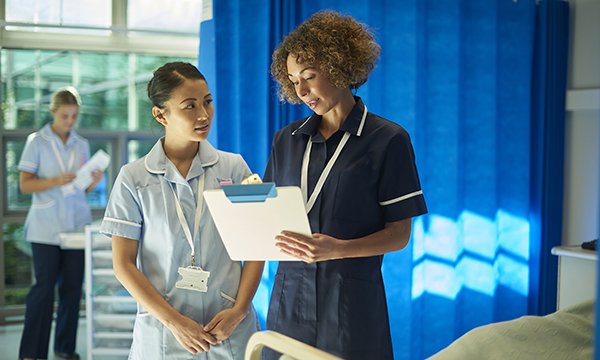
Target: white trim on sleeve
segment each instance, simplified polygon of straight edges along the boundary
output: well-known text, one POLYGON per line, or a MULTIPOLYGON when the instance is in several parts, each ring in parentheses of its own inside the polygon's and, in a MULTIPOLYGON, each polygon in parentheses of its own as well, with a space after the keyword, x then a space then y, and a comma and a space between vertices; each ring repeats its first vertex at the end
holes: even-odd
POLYGON ((37 165, 39 165, 36 163, 23 160, 22 160, 19 165, 19 167, 24 167, 30 169, 37 169, 37 165))
POLYGON ((382 206, 385 206, 393 204, 407 199, 418 195, 422 195, 423 194, 422 190, 418 190, 418 191, 413 192, 406 195, 405 195, 389 200, 378 203, 382 206))
POLYGON ((140 228, 143 227, 141 226, 143 225, 132 222, 122 220, 108 217, 104 217, 104 220, 122 224, 133 226, 140 228))
POLYGON ((359 127, 357 131, 357 136, 361 136, 362 131, 365 124, 365 122, 367 114, 367 108, 365 104, 364 108, 365 107, 361 120, 359 127))

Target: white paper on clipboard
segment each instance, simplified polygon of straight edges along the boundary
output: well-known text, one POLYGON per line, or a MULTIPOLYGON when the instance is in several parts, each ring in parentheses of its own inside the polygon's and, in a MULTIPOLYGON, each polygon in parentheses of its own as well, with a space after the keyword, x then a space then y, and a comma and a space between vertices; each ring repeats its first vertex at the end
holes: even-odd
MULTIPOLYGON (((222 189, 204 191, 204 198, 228 253, 232 260, 267 260, 300 261, 296 258, 283 253, 275 245, 275 238, 281 231, 286 230, 309 236, 311 232, 300 187, 288 186, 290 187, 276 187, 276 197, 268 197, 263 201, 232 202, 222 189)), ((242 187, 251 185, 232 185, 242 187)))
POLYGON ((62 186, 61 190, 64 196, 68 196, 74 193, 76 191, 75 187, 85 191, 86 188, 90 186, 93 181, 92 172, 96 170, 104 171, 110 163, 110 156, 104 151, 100 149, 77 171, 75 179, 72 182, 62 186))

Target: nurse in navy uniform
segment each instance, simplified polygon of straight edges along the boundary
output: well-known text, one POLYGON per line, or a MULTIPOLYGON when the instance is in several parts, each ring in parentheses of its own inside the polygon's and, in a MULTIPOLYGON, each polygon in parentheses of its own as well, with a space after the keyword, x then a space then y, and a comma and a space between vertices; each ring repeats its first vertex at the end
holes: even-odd
MULTIPOLYGON (((409 241, 413 217, 424 214, 427 210, 416 167, 413 149, 408 132, 399 125, 369 112, 361 98, 353 95, 353 91, 366 82, 379 57, 380 48, 370 31, 351 17, 331 11, 324 11, 315 14, 286 36, 274 53, 271 71, 279 86, 281 100, 308 105, 314 114, 290 124, 276 133, 264 178, 281 186, 298 186, 302 188, 312 233, 311 238, 284 231, 274 239, 281 251, 302 260, 297 262, 279 262, 267 318, 267 328, 284 334, 345 359, 392 359, 393 355, 385 293, 381 270, 383 254, 403 249, 409 241)), ((276 355, 269 351, 264 358, 271 358, 276 355)))

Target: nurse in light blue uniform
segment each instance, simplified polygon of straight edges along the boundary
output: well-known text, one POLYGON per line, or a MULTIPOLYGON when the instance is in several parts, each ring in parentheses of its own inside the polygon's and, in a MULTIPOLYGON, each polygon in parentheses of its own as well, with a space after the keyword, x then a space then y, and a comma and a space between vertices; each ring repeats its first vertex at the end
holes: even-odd
POLYGON ((27 296, 25 320, 19 353, 21 359, 47 358, 53 311, 55 288, 58 284, 59 306, 57 311, 54 350, 56 358, 78 359, 75 349, 84 267, 84 250, 60 249, 59 234, 63 232, 81 232, 91 220, 91 212, 86 200, 85 191, 93 189, 103 176, 101 171, 92 172, 93 182, 87 189, 82 189, 72 184, 78 169, 88 160, 90 153, 89 142, 73 130, 77 120, 80 103, 79 96, 74 88, 70 87, 56 91, 53 95, 50 106, 53 122, 44 126, 41 130, 29 136, 18 166, 20 173, 20 190, 24 193, 32 193, 32 203, 27 215, 25 226, 25 239, 32 243, 32 253, 35 276, 35 282, 27 296))
POLYGON ((57 186, 41 191, 32 192, 32 203, 27 215, 25 226, 26 237, 29 242, 60 246, 59 233, 66 232, 83 231, 83 227, 91 222, 91 211, 86 199, 85 191, 68 184, 74 177, 75 172, 89 159, 90 153, 88 141, 71 130, 65 144, 52 129, 51 124, 47 124, 39 131, 29 136, 18 167, 20 171, 35 174, 38 179, 57 180, 57 186))
POLYGON ((153 115, 165 128, 165 137, 159 140, 146 156, 123 167, 114 184, 101 228, 102 233, 113 236, 113 262, 116 276, 138 302, 138 310, 130 359, 242 359, 248 339, 258 328, 257 318, 251 303, 262 273, 263 262, 245 262, 243 268, 241 263, 230 259, 209 213, 202 199, 202 190, 219 188, 224 183, 239 183, 251 172, 241 156, 217 150, 206 141, 213 114, 212 98, 204 78, 192 64, 176 62, 167 64, 157 70, 148 87, 149 96, 154 104, 153 115))

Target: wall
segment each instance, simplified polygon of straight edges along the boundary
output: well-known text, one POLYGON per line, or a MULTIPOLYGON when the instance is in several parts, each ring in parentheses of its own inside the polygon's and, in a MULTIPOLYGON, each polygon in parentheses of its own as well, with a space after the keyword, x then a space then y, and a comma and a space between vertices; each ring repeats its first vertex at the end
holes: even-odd
POLYGON ((568 84, 565 150, 565 177, 562 245, 578 245, 585 241, 598 238, 599 201, 600 147, 600 35, 600 0, 571 0, 571 24, 568 84))

